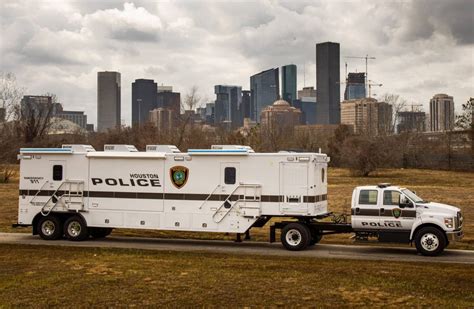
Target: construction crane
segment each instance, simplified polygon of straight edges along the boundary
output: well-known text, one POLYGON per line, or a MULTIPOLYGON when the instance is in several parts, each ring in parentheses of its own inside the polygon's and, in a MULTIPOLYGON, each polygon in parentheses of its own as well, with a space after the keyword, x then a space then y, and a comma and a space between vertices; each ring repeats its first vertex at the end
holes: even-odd
MULTIPOLYGON (((365 64, 366 68, 365 73, 365 77, 366 91, 367 93, 367 87, 369 87, 369 91, 370 93, 370 88, 368 85, 368 60, 373 60, 377 59, 375 57, 371 57, 367 54, 365 57, 357 56, 346 56, 345 58, 365 59, 365 64)), ((369 96, 370 98, 370 95, 369 96)))
POLYGON ((376 83, 370 80, 367 82, 370 82, 366 85, 368 85, 368 90, 369 88, 368 94, 369 99, 371 96, 371 90, 372 86, 380 87, 384 85, 380 83, 376 83))

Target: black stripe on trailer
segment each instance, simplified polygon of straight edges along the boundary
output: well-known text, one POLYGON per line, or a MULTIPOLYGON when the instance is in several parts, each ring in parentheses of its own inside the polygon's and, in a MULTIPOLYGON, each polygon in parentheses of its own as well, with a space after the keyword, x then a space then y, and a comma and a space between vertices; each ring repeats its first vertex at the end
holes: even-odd
MULTIPOLYGON (((107 191, 83 191, 84 197, 97 198, 113 198, 136 199, 178 200, 189 200, 202 201, 206 200, 211 201, 225 201, 229 195, 217 194, 210 195, 208 194, 182 193, 164 193, 142 192, 129 192, 107 191)), ((55 191, 49 190, 19 190, 19 196, 52 196, 55 191)), ((262 195, 259 200, 262 202, 284 202, 284 196, 280 195, 262 195)), ((318 195, 316 196, 303 196, 303 202, 308 203, 312 203, 326 200, 326 195, 318 195)), ((247 198, 249 199, 254 197, 241 195, 233 195, 228 199, 231 201, 247 198)), ((55 193, 58 197, 66 193, 66 191, 59 191, 55 193)), ((256 197, 256 201, 258 201, 259 197, 256 197)))

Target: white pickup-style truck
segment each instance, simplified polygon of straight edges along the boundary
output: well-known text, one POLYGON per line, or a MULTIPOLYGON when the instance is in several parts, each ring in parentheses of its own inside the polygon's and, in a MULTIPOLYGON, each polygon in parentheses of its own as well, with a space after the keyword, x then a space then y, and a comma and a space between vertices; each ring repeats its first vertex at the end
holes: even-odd
POLYGON ((355 233, 356 240, 365 241, 372 237, 376 238, 379 242, 414 243, 418 252, 424 255, 431 256, 440 254, 449 243, 463 239, 463 217, 459 208, 444 204, 426 201, 408 189, 386 184, 380 184, 376 186, 361 186, 355 188, 352 195, 351 210, 351 223, 347 223, 345 219, 335 216, 337 222, 328 222, 312 220, 297 223, 293 222, 280 222, 272 226, 271 237, 273 241, 275 237, 274 229, 282 229, 281 240, 288 250, 301 250, 320 241, 323 235, 339 233, 355 233))

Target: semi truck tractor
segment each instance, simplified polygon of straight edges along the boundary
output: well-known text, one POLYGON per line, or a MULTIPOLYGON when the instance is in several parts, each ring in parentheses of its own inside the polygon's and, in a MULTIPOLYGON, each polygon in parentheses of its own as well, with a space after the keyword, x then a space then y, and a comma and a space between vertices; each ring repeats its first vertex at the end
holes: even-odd
POLYGON ((350 223, 347 216, 328 212, 327 183, 327 171, 329 158, 326 154, 284 151, 273 153, 256 153, 250 146, 230 145, 215 145, 208 149, 193 149, 183 152, 173 145, 148 145, 145 151, 139 151, 132 145, 104 145, 104 151, 96 151, 91 145, 64 145, 60 148, 21 148, 18 156, 20 163, 19 207, 18 221, 14 226, 32 226, 32 232, 47 240, 67 239, 74 241, 105 237, 114 229, 124 228, 243 234, 270 223, 270 241, 275 241, 277 229, 281 231, 281 243, 289 250, 302 250, 319 242, 324 235, 351 232, 358 241, 376 239, 381 242, 414 243, 419 253, 426 255, 438 255, 450 243, 462 238, 463 219, 460 208, 426 201, 408 189, 384 184, 354 188, 352 197, 350 223))

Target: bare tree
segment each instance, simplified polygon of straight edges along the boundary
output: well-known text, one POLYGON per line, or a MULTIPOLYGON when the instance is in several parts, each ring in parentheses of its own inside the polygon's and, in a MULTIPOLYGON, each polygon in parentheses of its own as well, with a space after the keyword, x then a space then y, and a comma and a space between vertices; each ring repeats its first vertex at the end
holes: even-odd
POLYGON ((198 93, 198 87, 194 85, 190 89, 186 94, 184 100, 181 102, 182 108, 184 111, 184 115, 182 115, 179 127, 177 131, 177 140, 176 145, 179 149, 182 146, 184 138, 189 126, 192 125, 192 121, 193 113, 192 113, 199 104, 201 100, 200 96, 198 93))
POLYGON ((397 94, 385 93, 382 97, 382 101, 392 105, 392 118, 391 129, 390 127, 391 132, 395 132, 396 124, 397 126, 399 113, 400 112, 407 106, 407 100, 403 98, 399 95, 397 94))
POLYGON ((0 108, 3 108, 3 117, 5 121, 11 120, 14 114, 15 106, 18 106, 21 99, 25 90, 25 88, 18 86, 15 75, 12 73, 0 72, 0 99, 1 103, 0 108))

